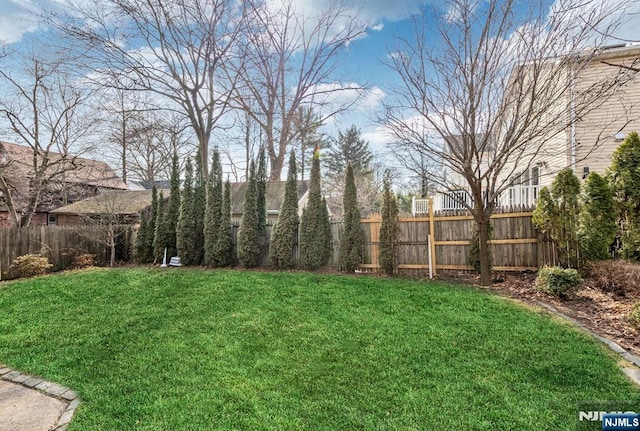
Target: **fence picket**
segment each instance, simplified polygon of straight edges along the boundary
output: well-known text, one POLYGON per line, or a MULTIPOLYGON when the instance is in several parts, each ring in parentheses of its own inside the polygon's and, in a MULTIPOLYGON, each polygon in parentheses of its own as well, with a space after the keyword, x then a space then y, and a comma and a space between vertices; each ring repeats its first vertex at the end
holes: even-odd
MULTIPOLYGON (((398 246, 397 263, 401 274, 423 276, 428 275, 428 235, 432 235, 431 256, 435 271, 469 271, 468 260, 474 220, 465 213, 458 211, 436 212, 431 211, 416 217, 400 217, 400 236, 398 246)), ((57 227, 44 226, 25 228, 0 228, 0 274, 4 280, 12 261, 22 254, 43 252, 49 257, 55 270, 64 269, 70 262, 75 252, 96 253, 99 263, 106 264, 109 254, 107 248, 91 238, 91 227, 57 227)), ((492 219, 494 230, 492 248, 494 269, 502 271, 536 270, 539 266, 555 264, 557 257, 554 242, 538 233, 531 222, 531 212, 523 212, 516 207, 517 212, 496 214, 492 219)), ((381 218, 378 213, 361 220, 365 241, 365 255, 361 270, 375 272, 379 270, 379 234, 381 218)), ((328 263, 329 267, 338 269, 342 221, 331 220, 332 254, 328 263)), ((122 243, 131 251, 135 232, 128 231, 122 243)), ((234 254, 240 220, 234 220, 232 224, 234 254)), ((260 261, 261 266, 268 266, 268 246, 260 261)), ((269 219, 267 244, 269 242, 273 221, 269 219)), ((297 262, 301 261, 297 245, 294 253, 297 262)))

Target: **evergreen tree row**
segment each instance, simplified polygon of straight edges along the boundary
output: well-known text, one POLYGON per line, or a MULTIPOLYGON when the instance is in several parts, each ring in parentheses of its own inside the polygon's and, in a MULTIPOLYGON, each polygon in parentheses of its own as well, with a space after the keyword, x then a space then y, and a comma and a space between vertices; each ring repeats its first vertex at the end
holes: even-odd
POLYGON ((537 228, 551 237, 556 243, 560 266, 578 268, 587 262, 601 260, 617 256, 636 259, 640 259, 640 136, 634 132, 628 135, 624 142, 613 154, 612 163, 605 176, 600 175, 594 172, 590 173, 582 185, 571 169, 567 168, 558 173, 551 186, 541 188, 533 215, 533 221, 537 228))
POLYGON ((180 173, 177 154, 173 155, 169 197, 165 200, 161 191, 159 198, 155 186, 152 192, 152 203, 150 213, 143 212, 140 216, 140 225, 136 239, 135 250, 136 261, 140 263, 161 262, 164 258, 165 248, 167 258, 178 255, 184 265, 228 266, 233 263, 232 250, 231 201, 230 186, 227 180, 224 196, 222 189, 222 170, 217 149, 213 154, 210 179, 205 182, 200 154, 196 154, 195 173, 191 159, 185 161, 185 175, 182 190, 180 190, 180 173))
MULTIPOLYGON (((296 250, 300 250, 300 265, 307 269, 316 270, 326 265, 331 254, 331 229, 326 200, 322 197, 319 148, 315 150, 312 163, 307 204, 299 218, 296 156, 292 150, 289 160, 289 169, 282 206, 268 242, 266 197, 267 177, 266 156, 264 148, 260 148, 257 160, 252 160, 244 200, 243 214, 237 236, 237 259, 232 255, 231 188, 228 179, 223 187, 223 173, 218 151, 214 150, 209 178, 205 181, 198 153, 194 164, 190 158, 185 161, 184 180, 180 191, 178 159, 175 153, 172 161, 171 192, 167 200, 153 188, 151 212, 141 214, 141 222, 135 246, 136 260, 141 263, 161 262, 166 248, 168 258, 177 254, 183 265, 204 265, 214 267, 228 266, 237 263, 244 267, 255 267, 262 263, 261 259, 268 256, 269 265, 278 269, 290 269, 296 267, 296 250)), ((353 167, 349 164, 346 170, 343 195, 344 219, 340 252, 340 268, 347 272, 354 272, 363 261, 364 237, 360 222, 360 214, 353 167)), ((381 261, 386 271, 392 272, 395 264, 394 253, 397 231, 391 223, 397 219, 397 209, 389 183, 385 183, 385 194, 381 240, 381 261)))

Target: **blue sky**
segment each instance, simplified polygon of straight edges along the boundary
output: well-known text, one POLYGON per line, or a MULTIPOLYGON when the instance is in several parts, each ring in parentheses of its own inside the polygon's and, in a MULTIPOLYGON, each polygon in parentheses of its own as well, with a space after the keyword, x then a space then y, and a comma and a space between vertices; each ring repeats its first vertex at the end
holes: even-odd
MULTIPOLYGON (((324 130, 330 134, 335 134, 336 127, 344 129, 354 124, 362 129, 364 137, 379 151, 383 150, 381 127, 376 125, 374 120, 384 101, 393 97, 392 87, 396 79, 393 73, 382 63, 393 49, 395 36, 407 35, 411 26, 410 17, 424 7, 429 10, 436 10, 443 14, 447 12, 446 2, 438 0, 425 1, 421 0, 355 0, 347 4, 358 13, 359 20, 368 23, 367 35, 352 42, 341 63, 337 79, 344 83, 350 82, 369 86, 370 90, 354 108, 349 115, 337 119, 336 123, 327 125, 324 130)), ((0 0, 0 39, 5 40, 13 48, 19 49, 22 40, 27 32, 37 33, 43 29, 43 25, 34 20, 34 14, 43 9, 58 8, 64 0, 0 0)), ((640 0, 635 7, 637 14, 628 16, 619 31, 618 36, 625 40, 640 40, 640 28, 637 24, 640 19, 640 0)), ((331 0, 294 0, 296 7, 307 11, 320 10, 329 4, 331 0)), ((432 14, 427 14, 425 19, 436 21, 432 14)), ((612 0, 597 0, 604 2, 612 0)))

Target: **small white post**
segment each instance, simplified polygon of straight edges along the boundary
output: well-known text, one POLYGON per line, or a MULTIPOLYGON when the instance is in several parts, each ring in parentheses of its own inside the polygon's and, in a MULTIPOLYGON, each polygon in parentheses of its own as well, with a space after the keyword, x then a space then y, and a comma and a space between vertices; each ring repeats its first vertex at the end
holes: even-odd
POLYGON ((167 249, 165 246, 164 251, 163 264, 162 262, 161 267, 167 267, 167 249))
POLYGON ((432 279, 433 279, 432 259, 431 244, 431 236, 432 235, 428 234, 428 252, 429 272, 429 278, 432 279))

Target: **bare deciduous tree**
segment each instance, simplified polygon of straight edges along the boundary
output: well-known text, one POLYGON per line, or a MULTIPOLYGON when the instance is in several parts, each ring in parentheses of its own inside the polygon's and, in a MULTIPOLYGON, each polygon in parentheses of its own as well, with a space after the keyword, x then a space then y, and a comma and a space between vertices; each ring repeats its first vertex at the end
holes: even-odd
POLYGON ((88 212, 83 214, 78 214, 79 218, 83 221, 83 225, 77 229, 80 235, 106 246, 109 248, 109 267, 115 266, 116 252, 116 248, 120 239, 125 233, 129 226, 132 217, 130 208, 131 204, 125 195, 118 191, 112 191, 99 195, 92 199, 90 205, 84 209, 88 212))
POLYGON ((79 169, 81 162, 78 157, 86 148, 88 137, 94 122, 85 110, 88 93, 64 70, 62 61, 53 57, 46 61, 44 56, 34 52, 28 53, 11 53, 4 58, 0 70, 0 80, 4 92, 0 100, 0 112, 6 136, 27 147, 28 151, 17 158, 6 152, 0 162, 0 189, 14 226, 28 226, 45 192, 52 182, 63 181, 68 172, 79 169), (27 186, 18 186, 19 182, 27 186), (82 146, 77 145, 82 140, 82 146))
POLYGON ((123 182, 127 183, 128 179, 128 161, 131 142, 142 130, 141 119, 144 109, 135 92, 128 92, 121 89, 117 89, 112 91, 107 91, 104 98, 100 101, 102 109, 106 115, 106 137, 110 147, 118 154, 121 176, 123 182))
POLYGON ((474 218, 479 234, 481 281, 483 285, 491 284, 491 263, 489 249, 490 218, 500 194, 508 188, 511 177, 524 169, 528 169, 542 156, 549 157, 553 140, 569 132, 580 118, 600 106, 625 78, 619 74, 581 84, 581 90, 576 92, 575 79, 601 51, 604 35, 610 34, 612 25, 608 19, 613 3, 588 0, 557 0, 550 9, 544 0, 527 3, 510 0, 484 2, 472 0, 449 0, 447 13, 438 13, 438 24, 431 34, 430 19, 415 18, 413 37, 399 40, 398 49, 390 53, 389 65, 401 80, 396 103, 387 107, 383 123, 398 146, 443 167, 451 175, 432 178, 445 190, 466 188, 474 201, 466 205, 474 218))
POLYGON ((199 144, 205 177, 208 171, 209 142, 214 129, 226 110, 229 102, 229 94, 234 85, 235 77, 220 71, 235 53, 234 49, 238 33, 245 27, 241 24, 244 13, 243 4, 230 0, 85 0, 75 2, 69 7, 67 16, 54 16, 50 20, 68 35, 83 42, 84 58, 96 71, 95 78, 99 81, 109 78, 104 84, 119 90, 152 93, 167 101, 165 108, 178 112, 188 119, 199 144))
POLYGON ((253 12, 244 34, 243 62, 232 74, 241 77, 235 97, 240 109, 246 111, 264 132, 264 139, 270 164, 270 179, 279 181, 289 146, 295 141, 297 131, 294 125, 294 119, 301 107, 327 107, 318 119, 321 123, 354 103, 364 88, 356 84, 340 84, 335 75, 338 58, 342 50, 355 38, 364 32, 365 27, 358 24, 354 17, 349 16, 349 9, 338 2, 332 2, 328 8, 314 16, 307 16, 295 10, 293 1, 287 0, 272 2, 253 0, 248 3, 253 12), (348 93, 355 95, 344 103, 335 103, 338 95, 348 93))

